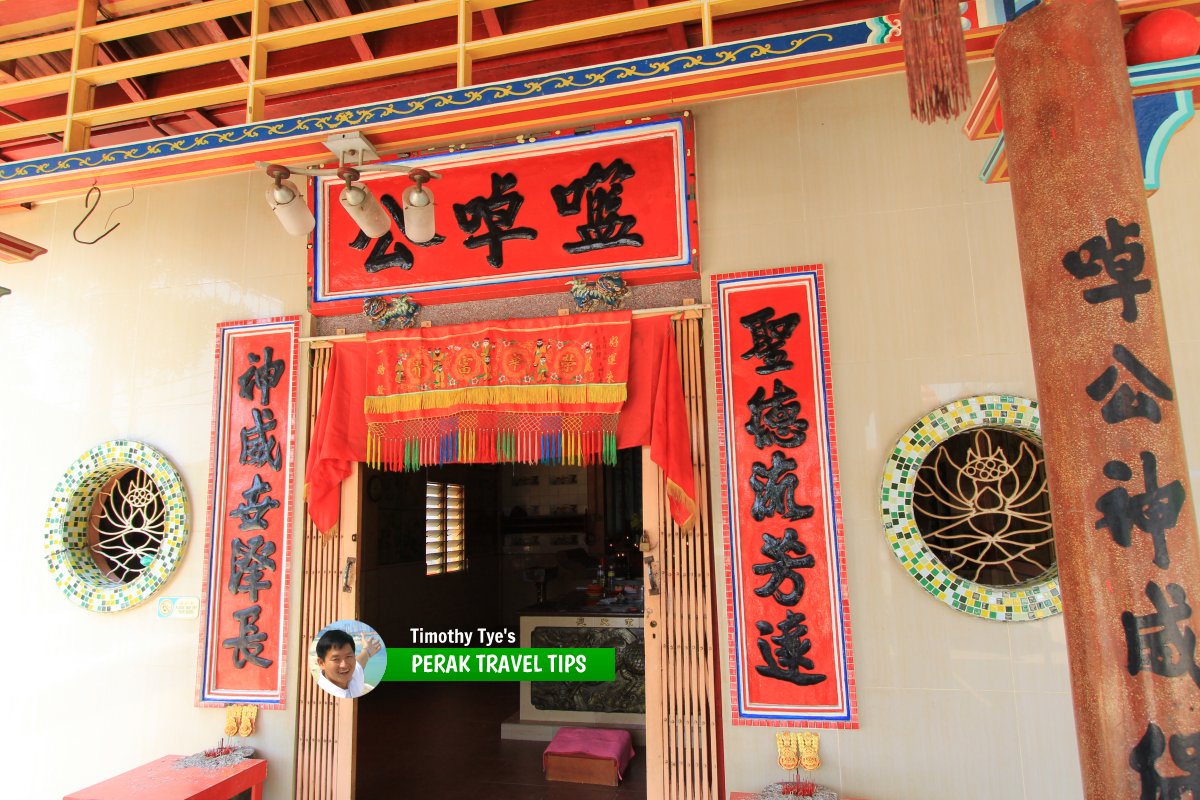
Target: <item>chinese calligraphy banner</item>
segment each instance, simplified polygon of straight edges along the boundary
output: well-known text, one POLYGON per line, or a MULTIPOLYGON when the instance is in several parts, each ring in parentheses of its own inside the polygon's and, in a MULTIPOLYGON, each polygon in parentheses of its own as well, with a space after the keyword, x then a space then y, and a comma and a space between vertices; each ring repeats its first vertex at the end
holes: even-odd
POLYGON ((344 183, 336 179, 319 179, 314 196, 318 221, 312 261, 313 312, 322 315, 360 312, 364 298, 410 293, 426 303, 425 293, 436 290, 441 300, 471 299, 538 292, 566 292, 566 277, 620 271, 628 282, 694 278, 695 210, 689 187, 692 158, 690 116, 635 125, 618 125, 585 133, 404 160, 408 164, 436 171, 442 176, 426 185, 435 197, 436 237, 418 245, 406 238, 399 199, 412 180, 398 173, 373 173, 361 177, 393 220, 391 230, 375 241, 363 234, 338 202, 344 183))
POLYGON ((805 724, 816 727, 857 727, 857 710, 854 692, 833 405, 822 270, 820 265, 712 277, 720 426, 720 466, 723 473, 727 583, 733 659, 731 679, 734 724, 805 724))
POLYGON ((205 548, 206 571, 202 603, 206 618, 200 652, 198 705, 250 703, 281 710, 285 704, 288 580, 291 550, 299 316, 221 324, 217 328, 213 431, 209 496, 209 528, 205 548))

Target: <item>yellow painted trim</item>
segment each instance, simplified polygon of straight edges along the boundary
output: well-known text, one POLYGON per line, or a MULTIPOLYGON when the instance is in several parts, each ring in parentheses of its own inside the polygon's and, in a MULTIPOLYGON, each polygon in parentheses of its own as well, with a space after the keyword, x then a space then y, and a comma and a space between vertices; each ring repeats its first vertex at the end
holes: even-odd
POLYGON ((75 41, 75 35, 73 29, 64 32, 54 33, 20 41, 0 43, 0 52, 5 60, 15 59, 47 54, 71 49, 75 41))
POLYGON ((471 41, 473 17, 473 13, 468 0, 458 0, 457 23, 456 84, 459 89, 471 85, 472 58, 466 49, 466 44, 471 41))
POLYGON ((64 114, 58 116, 0 125, 0 140, 7 141, 13 141, 26 138, 54 133, 59 133, 64 130, 67 123, 67 118, 64 114))
MULTIPOLYGON (((42 17, 5 25, 3 29, 3 38, 8 39, 22 39, 26 37, 66 29, 73 34, 77 15, 76 10, 50 16, 42 17)), ((139 14, 149 9, 156 9, 175 4, 179 0, 109 0, 105 5, 106 10, 120 16, 139 14)), ((298 0, 288 0, 293 3, 298 0)))
POLYGON ((664 27, 672 24, 698 20, 701 12, 699 0, 688 0, 684 2, 646 8, 494 37, 469 43, 466 48, 473 58, 479 59, 533 50, 629 32, 664 27))
POLYGON ((82 150, 90 147, 90 129, 79 118, 79 113, 91 110, 94 98, 94 87, 81 77, 81 73, 95 65, 97 47, 95 43, 83 38, 81 32, 84 27, 94 25, 97 19, 99 0, 79 0, 76 19, 69 80, 66 113, 62 144, 64 151, 82 150))
POLYGON ((244 37, 211 44, 98 66, 80 70, 79 77, 94 85, 106 84, 125 79, 219 62, 247 55, 250 47, 250 40, 244 37))
POLYGON ((486 10, 492 10, 531 1, 529 0, 468 0, 467 4, 473 12, 478 12, 486 10))
POLYGON ((254 0, 207 0, 205 2, 132 17, 117 19, 86 27, 82 31, 82 35, 95 42, 108 42, 222 18, 251 11, 254 0))
POLYGON ((442 47, 355 63, 284 75, 255 82, 255 86, 267 96, 275 95, 401 74, 439 66, 453 65, 456 61, 458 48, 454 45, 447 45, 442 47))
POLYGON ((453 17, 457 14, 458 0, 425 0, 421 2, 317 22, 262 34, 258 40, 271 51, 283 50, 361 34, 453 17))
POLYGON ((225 103, 239 101, 244 95, 244 88, 242 84, 230 85, 217 87, 142 101, 76 113, 75 118, 86 122, 92 126, 96 126, 225 103))
POLYGON ((784 5, 790 5, 790 3, 782 3, 777 0, 707 0, 706 5, 710 6, 712 15, 716 16, 743 13, 784 5))
POLYGON ((5 84, 0 84, 0 105, 7 105, 14 102, 52 95, 63 94, 70 90, 70 73, 60 73, 58 74, 5 84))

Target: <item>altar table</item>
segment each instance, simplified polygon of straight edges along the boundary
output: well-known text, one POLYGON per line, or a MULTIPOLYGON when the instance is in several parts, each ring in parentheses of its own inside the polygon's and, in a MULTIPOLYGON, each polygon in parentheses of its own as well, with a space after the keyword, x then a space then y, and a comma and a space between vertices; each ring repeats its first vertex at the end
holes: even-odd
POLYGON ((247 759, 235 765, 215 769, 195 767, 176 769, 173 765, 184 756, 169 755, 92 786, 66 795, 63 800, 227 800, 250 788, 252 800, 262 800, 262 785, 267 773, 266 761, 261 759, 247 759))

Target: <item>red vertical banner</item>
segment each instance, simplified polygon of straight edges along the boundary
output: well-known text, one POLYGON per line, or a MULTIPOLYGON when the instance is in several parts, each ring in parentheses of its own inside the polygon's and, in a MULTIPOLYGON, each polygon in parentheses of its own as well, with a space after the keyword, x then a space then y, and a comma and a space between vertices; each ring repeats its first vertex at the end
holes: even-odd
POLYGON ((299 336, 299 316, 218 324, 209 492, 209 527, 205 547, 206 572, 202 600, 207 616, 200 653, 198 706, 249 703, 281 710, 285 705, 288 581, 292 543, 295 430, 299 336))
POLYGON ((766 725, 802 722, 813 727, 857 728, 834 422, 822 266, 713 276, 711 285, 714 308, 716 370, 721 433, 720 444, 732 661, 733 723, 766 725))

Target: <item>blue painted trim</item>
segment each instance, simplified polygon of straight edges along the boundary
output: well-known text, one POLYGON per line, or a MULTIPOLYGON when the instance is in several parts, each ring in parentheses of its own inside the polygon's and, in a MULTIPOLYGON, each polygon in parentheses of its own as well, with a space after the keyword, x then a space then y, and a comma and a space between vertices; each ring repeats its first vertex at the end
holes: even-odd
POLYGON ((1134 97, 1134 112, 1142 160, 1145 189, 1150 190, 1160 189, 1161 165, 1167 145, 1174 134, 1195 115, 1191 90, 1180 90, 1170 93, 1134 97))
MULTIPOLYGON (((1146 191, 1155 191, 1161 187, 1161 164, 1168 144, 1172 136, 1195 115, 1191 90, 1179 90, 1167 93, 1136 96, 1132 101, 1146 191)), ((1000 133, 980 172, 979 179, 985 183, 990 180, 1005 149, 1004 133, 1000 133)))
POLYGON ((985 183, 990 179, 1003 152, 1005 147, 1005 140, 1004 133, 1001 132, 988 156, 978 178, 985 183))
POLYGON ((320 134, 325 135, 362 126, 424 118, 455 111, 511 104, 532 99, 567 95, 591 90, 632 85, 665 78, 757 64, 768 64, 783 59, 870 44, 879 22, 870 20, 701 48, 666 55, 642 58, 441 92, 435 92, 402 99, 189 134, 38 159, 0 164, 0 181, 39 177, 267 143, 320 134))
POLYGON ((1184 58, 1132 66, 1128 68, 1132 87, 1139 87, 1153 85, 1183 79, 1194 79, 1200 77, 1200 56, 1192 56, 1184 58))

